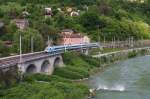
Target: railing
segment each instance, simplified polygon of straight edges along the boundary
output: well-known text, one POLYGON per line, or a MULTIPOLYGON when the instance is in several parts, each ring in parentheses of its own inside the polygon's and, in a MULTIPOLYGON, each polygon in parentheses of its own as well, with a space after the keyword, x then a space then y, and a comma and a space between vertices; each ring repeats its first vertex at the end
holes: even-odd
POLYGON ((137 50, 135 51, 146 49, 150 49, 150 47, 144 47, 140 48, 133 48, 125 50, 123 50, 112 52, 105 53, 103 54, 93 55, 93 57, 100 57, 109 55, 122 52, 131 52, 137 50))
POLYGON ((123 41, 119 41, 115 40, 117 41, 107 41, 103 42, 105 41, 101 42, 100 41, 100 45, 105 47, 108 48, 133 48, 142 47, 146 47, 150 46, 150 40, 139 40, 127 41, 129 40, 123 41))
MULTIPOLYGON (((42 51, 38 52, 30 53, 22 54, 22 56, 26 56, 38 54, 43 53, 45 51, 42 51)), ((13 58, 20 57, 20 55, 14 55, 16 56, 11 56, 0 58, 0 60, 9 59, 13 58)))

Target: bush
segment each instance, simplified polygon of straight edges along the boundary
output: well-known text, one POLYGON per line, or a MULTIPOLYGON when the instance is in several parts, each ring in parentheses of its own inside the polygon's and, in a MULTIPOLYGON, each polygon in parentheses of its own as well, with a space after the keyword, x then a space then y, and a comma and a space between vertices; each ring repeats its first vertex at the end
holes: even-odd
POLYGON ((49 82, 54 81, 58 81, 67 82, 71 82, 69 80, 55 75, 51 75, 39 74, 28 74, 30 75, 25 75, 24 79, 22 80, 28 82, 41 81, 49 82))
POLYGON ((140 52, 141 55, 145 55, 147 52, 148 51, 144 49, 143 48, 140 52))
POLYGON ((79 73, 71 71, 69 71, 65 68, 57 68, 54 73, 54 75, 55 75, 66 78, 71 79, 80 79, 84 78, 82 74, 81 76, 79 73))
POLYGON ((132 58, 137 56, 138 53, 134 50, 133 51, 128 53, 128 58, 132 58))
POLYGON ((89 93, 88 92, 88 90, 87 86, 80 84, 71 84, 59 82, 59 83, 56 84, 56 88, 57 88, 63 92, 68 94, 65 94, 65 99, 84 99, 85 94, 89 93))
POLYGON ((80 54, 76 53, 73 53, 67 52, 63 54, 63 60, 66 65, 68 64, 72 65, 74 60, 75 59, 79 59, 78 55, 80 54), (71 58, 72 57, 74 58, 71 58))
POLYGON ((89 77, 89 72, 83 68, 77 67, 68 66, 67 68, 66 66, 66 70, 76 72, 81 75, 85 77, 89 77))
POLYGON ((1 40, 0 42, 0 57, 9 56, 10 50, 6 45, 5 47, 5 45, 1 40))
POLYGON ((91 65, 89 66, 96 67, 100 67, 99 60, 90 56, 81 55, 81 58, 89 64, 91 65))

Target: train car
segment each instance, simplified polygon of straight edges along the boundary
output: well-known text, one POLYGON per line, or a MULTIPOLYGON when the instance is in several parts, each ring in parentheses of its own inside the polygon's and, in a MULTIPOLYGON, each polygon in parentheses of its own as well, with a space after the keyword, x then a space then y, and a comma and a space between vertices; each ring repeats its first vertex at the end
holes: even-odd
POLYGON ((92 44, 88 44, 89 49, 90 47, 95 48, 99 48, 101 46, 97 43, 90 43, 92 44))
POLYGON ((53 49, 55 51, 60 51, 65 49, 65 46, 63 45, 59 46, 54 46, 53 49))
POLYGON ((48 46, 49 47, 46 47, 44 51, 48 53, 48 52, 52 52, 53 50, 53 48, 48 46))
POLYGON ((55 46, 53 47, 50 46, 46 47, 44 51, 48 53, 60 51, 65 49, 65 47, 63 46, 55 46))
POLYGON ((86 48, 92 48, 90 47, 94 48, 92 47, 97 48, 99 47, 98 43, 92 43, 90 44, 81 44, 67 45, 63 45, 51 47, 50 46, 46 47, 44 51, 49 53, 54 52, 58 52, 66 50, 78 49, 83 48, 83 49, 86 48))
POLYGON ((83 48, 87 47, 86 44, 74 44, 76 45, 72 45, 68 46, 68 49, 76 49, 83 48))

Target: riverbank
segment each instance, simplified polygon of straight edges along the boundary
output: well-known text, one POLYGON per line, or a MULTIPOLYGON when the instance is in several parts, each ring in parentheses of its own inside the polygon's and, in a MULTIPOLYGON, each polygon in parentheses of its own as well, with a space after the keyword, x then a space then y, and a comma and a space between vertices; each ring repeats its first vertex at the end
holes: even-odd
MULTIPOLYGON (((147 50, 143 50, 139 51, 134 50, 130 52, 124 55, 122 54, 108 54, 108 56, 103 56, 99 58, 94 58, 90 56, 86 56, 79 53, 72 53, 68 52, 63 55, 64 63, 65 63, 65 67, 61 68, 56 68, 52 76, 40 74, 35 74, 25 75, 25 78, 24 76, 23 81, 18 84, 16 83, 7 88, 5 88, 1 87, 0 92, 0 99, 44 99, 85 99, 88 94, 89 96, 89 87, 86 85, 82 83, 76 83, 79 81, 86 80, 91 75, 94 73, 98 72, 108 66, 110 65, 107 65, 118 61, 119 60, 146 54, 149 52, 147 50), (121 55, 125 57, 123 57, 119 56, 121 55)), ((11 82, 15 82, 15 79, 14 81, 11 82)))
MULTIPOLYGON (((107 67, 113 64, 115 64, 123 60, 125 60, 129 58, 137 57, 150 54, 150 49, 149 47, 145 47, 143 48, 137 48, 125 50, 111 52, 98 55, 93 55, 93 57, 98 58, 98 59, 100 66, 100 67, 95 68, 91 70, 90 75, 93 75, 97 73, 101 72, 107 67)), ((85 78, 87 79, 74 80, 79 83, 79 82, 83 82, 88 80, 90 78, 85 78)), ((97 90, 98 89, 89 89, 92 90, 90 94, 91 95, 95 94, 97 90)))

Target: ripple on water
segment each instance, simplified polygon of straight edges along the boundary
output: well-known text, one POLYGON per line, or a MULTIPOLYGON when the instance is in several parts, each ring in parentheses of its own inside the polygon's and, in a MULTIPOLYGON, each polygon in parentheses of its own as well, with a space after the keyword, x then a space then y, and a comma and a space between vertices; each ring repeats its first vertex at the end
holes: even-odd
POLYGON ((97 89, 98 90, 111 91, 117 91, 121 92, 125 91, 125 87, 122 85, 116 85, 111 87, 104 85, 99 85, 97 89))

